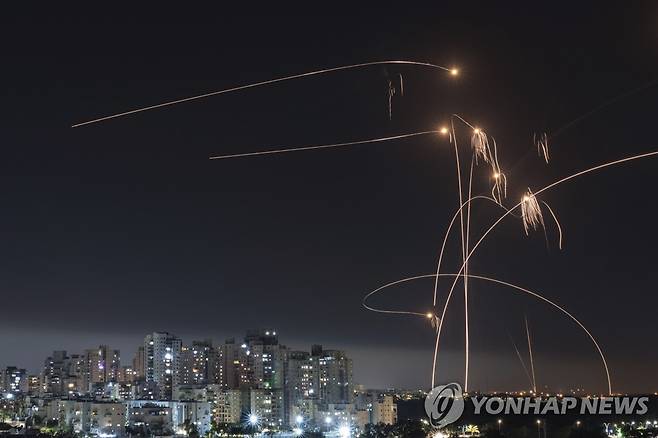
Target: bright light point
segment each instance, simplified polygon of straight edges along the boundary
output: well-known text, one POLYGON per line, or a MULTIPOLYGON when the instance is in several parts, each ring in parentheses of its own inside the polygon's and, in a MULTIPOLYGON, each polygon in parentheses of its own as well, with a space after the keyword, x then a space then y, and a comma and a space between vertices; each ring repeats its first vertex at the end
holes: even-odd
POLYGON ((249 424, 253 426, 257 424, 259 420, 258 416, 254 414, 250 414, 248 420, 249 424))
POLYGON ((296 423, 299 424, 303 423, 303 417, 301 415, 297 415, 295 419, 296 423))
POLYGON ((450 70, 450 74, 454 76, 457 76, 459 74, 459 70, 457 68, 453 68, 450 70))
POLYGON ((332 418, 328 416, 325 419, 325 423, 328 424, 330 424, 332 422, 332 418))
POLYGON ((523 197, 523 202, 528 202, 530 198, 528 198, 530 197, 526 195, 524 196, 523 197))
POLYGON ((476 134, 478 134, 482 131, 478 128, 474 128, 474 133, 476 134))
POLYGON ((446 437, 448 436, 441 432, 436 432, 433 436, 432 438, 448 438, 446 437))
POLYGON ((539 424, 541 423, 541 420, 538 419, 537 421, 536 419, 536 423, 539 424))
POLYGON ((432 313, 428 312, 426 315, 427 318, 429 319, 433 318, 434 315, 432 313))
POLYGON ((498 179, 500 176, 500 174, 498 173, 494 173, 493 176, 494 179, 498 179))
POLYGON ((439 132, 444 135, 448 134, 448 132, 449 132, 447 127, 441 127, 439 132))
POLYGON ((293 435, 299 437, 297 436, 301 436, 303 433, 302 429, 297 427, 293 429, 293 435))
POLYGON ((342 425, 339 429, 339 434, 342 438, 346 438, 350 436, 350 430, 349 426, 345 425, 342 425))

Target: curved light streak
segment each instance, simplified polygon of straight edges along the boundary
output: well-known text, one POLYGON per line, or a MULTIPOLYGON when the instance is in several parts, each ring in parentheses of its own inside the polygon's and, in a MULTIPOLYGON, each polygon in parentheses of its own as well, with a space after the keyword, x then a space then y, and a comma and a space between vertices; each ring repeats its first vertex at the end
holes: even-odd
POLYGON ((515 351, 524 371, 529 381, 530 386, 534 387, 532 378, 529 372, 521 354, 514 340, 508 332, 508 336, 509 336, 515 351))
POLYGON ((398 64, 420 66, 442 70, 452 73, 453 70, 446 67, 430 63, 402 60, 387 60, 362 63, 330 68, 299 74, 263 81, 202 94, 174 100, 110 115, 75 124, 70 127, 75 128, 92 124, 151 110, 209 97, 243 90, 306 77, 324 74, 337 71, 352 69, 376 65, 385 65, 398 64))
POLYGON ((550 213, 553 218, 558 230, 559 236, 559 249, 562 249, 563 234, 561 225, 556 215, 552 209, 549 204, 542 200, 541 203, 542 203, 546 206, 550 213))
MULTIPOLYGON (((578 325, 587 335, 594 345, 602 361, 605 370, 609 394, 612 394, 612 387, 611 380, 606 358, 601 348, 596 340, 589 330, 573 315, 561 306, 539 294, 535 292, 520 286, 501 280, 479 275, 469 274, 469 278, 495 283, 512 288, 516 290, 530 295, 550 305, 559 310, 566 315, 578 325)), ((431 278, 436 276, 436 274, 425 274, 406 278, 389 283, 376 289, 364 297, 364 301, 375 293, 394 285, 410 281, 426 278, 431 278)), ((464 274, 443 273, 438 276, 454 277, 457 278, 464 277, 464 274)))
MULTIPOLYGON (((468 200, 463 203, 455 213, 452 218, 445 233, 441 248, 437 265, 436 277, 434 287, 433 302, 433 306, 436 306, 438 290, 438 283, 440 276, 440 271, 443 257, 447 241, 455 221, 459 214, 467 204, 469 204, 475 200, 480 199, 488 200, 506 210, 506 208, 498 202, 495 198, 482 195, 478 195, 469 198, 468 200)), ((441 322, 446 312, 445 308, 441 316, 442 317, 436 316, 438 327, 441 327, 441 322)), ((436 342, 435 347, 434 357, 438 356, 438 343, 436 342)), ((433 364, 433 369, 432 376, 435 376, 436 359, 433 364)), ((434 385, 434 377, 432 380, 432 388, 434 385)))
MULTIPOLYGON (((537 389, 535 372, 533 354, 531 339, 527 316, 524 317, 525 322, 525 326, 527 337, 528 350, 529 354, 530 363, 532 374, 532 379, 533 391, 536 395, 537 389)), ((606 366, 606 373, 607 371, 607 364, 606 366)))
MULTIPOLYGON (((457 139, 454 124, 454 118, 451 118, 451 122, 452 138, 454 145, 458 184, 459 196, 459 205, 463 205, 463 195, 461 175, 461 170, 457 139)), ((466 260, 466 255, 468 250, 465 245, 466 243, 464 225, 464 218, 463 209, 459 208, 461 239, 462 257, 463 265, 465 266, 466 272, 468 266, 466 260)), ((468 358, 468 329, 466 328, 466 338, 465 353, 468 358)), ((464 296, 467 297, 467 286, 466 277, 464 277, 464 296)), ((467 371, 464 386, 467 393, 468 383, 467 371)), ((468 314, 467 307, 467 301, 465 304, 465 313, 468 314)), ((471 176, 472 174, 472 165, 471 167, 471 176)), ((469 362, 467 358, 465 362, 469 362)), ((466 369, 468 369, 468 365, 466 365, 466 369)), ((440 327, 441 322, 439 322, 440 327)))
POLYGON ((328 144, 308 146, 293 148, 285 148, 270 150, 242 153, 210 156, 209 160, 216 160, 236 158, 285 153, 311 150, 335 148, 357 145, 373 143, 383 142, 420 136, 439 133, 437 130, 430 130, 392 136, 347 142, 328 144))
MULTIPOLYGON (((565 177, 554 182, 536 192, 535 196, 540 194, 560 184, 588 173, 616 165, 621 164, 635 160, 658 155, 658 151, 653 151, 616 160, 595 166, 565 177)), ((464 262, 454 280, 444 306, 439 322, 435 345, 434 363, 433 370, 435 366, 438 354, 438 350, 444 317, 453 292, 458 279, 464 270, 464 262)), ((524 201, 522 200, 502 215, 487 229, 473 247, 466 258, 467 262, 479 246, 493 229, 506 217, 515 209, 519 207, 524 201)), ((608 391, 612 393, 611 386, 608 391)), ((434 374, 431 379, 434 381, 434 374)))

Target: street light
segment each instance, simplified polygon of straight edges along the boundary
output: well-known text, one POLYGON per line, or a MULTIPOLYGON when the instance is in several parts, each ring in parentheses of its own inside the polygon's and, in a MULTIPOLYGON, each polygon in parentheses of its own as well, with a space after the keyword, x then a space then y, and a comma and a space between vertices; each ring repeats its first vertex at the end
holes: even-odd
POLYGON ((538 438, 541 438, 541 428, 540 430, 541 424, 541 420, 538 419, 536 420, 538 433, 538 438))
POLYGON ((501 431, 502 419, 498 419, 497 422, 498 426, 498 430, 499 432, 501 431))

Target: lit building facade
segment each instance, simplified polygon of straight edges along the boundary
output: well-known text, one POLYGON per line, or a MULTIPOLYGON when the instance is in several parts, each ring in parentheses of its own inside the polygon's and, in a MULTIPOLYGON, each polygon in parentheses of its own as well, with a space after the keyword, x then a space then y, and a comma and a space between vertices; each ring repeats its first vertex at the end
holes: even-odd
POLYGON ((182 344, 181 339, 172 334, 165 332, 154 332, 146 336, 144 342, 145 370, 145 380, 147 384, 153 383, 158 390, 157 398, 164 400, 171 400, 176 390, 180 383, 180 367, 182 344))

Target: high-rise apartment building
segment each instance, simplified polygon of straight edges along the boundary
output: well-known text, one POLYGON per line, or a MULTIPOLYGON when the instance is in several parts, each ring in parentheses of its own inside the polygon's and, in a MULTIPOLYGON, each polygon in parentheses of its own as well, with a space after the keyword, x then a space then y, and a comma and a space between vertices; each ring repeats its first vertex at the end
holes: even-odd
POLYGON ((28 376, 25 369, 20 369, 14 366, 7 366, 2 372, 0 376, 0 388, 3 392, 14 395, 17 394, 26 394, 28 391, 28 376))
POLYGON ((87 378, 90 386, 101 387, 110 382, 117 382, 119 378, 120 368, 120 351, 111 349, 106 345, 100 345, 98 348, 85 350, 85 354, 87 378))
POLYGON ((146 335, 144 342, 145 370, 145 379, 147 384, 154 383, 158 391, 158 398, 165 400, 171 400, 175 394, 175 392, 180 383, 180 368, 182 344, 181 339, 172 334, 165 332, 155 332, 150 334, 146 335))
POLYGON ((316 375, 318 390, 318 399, 320 403, 329 404, 347 404, 352 403, 353 397, 352 360, 346 356, 344 352, 339 350, 323 350, 322 346, 318 345, 313 345, 311 354, 316 371, 316 375))
POLYGON ((210 339, 203 341, 193 341, 192 346, 182 347, 181 355, 180 380, 181 385, 203 385, 214 382, 215 377, 213 371, 213 367, 215 360, 214 350, 210 339))

